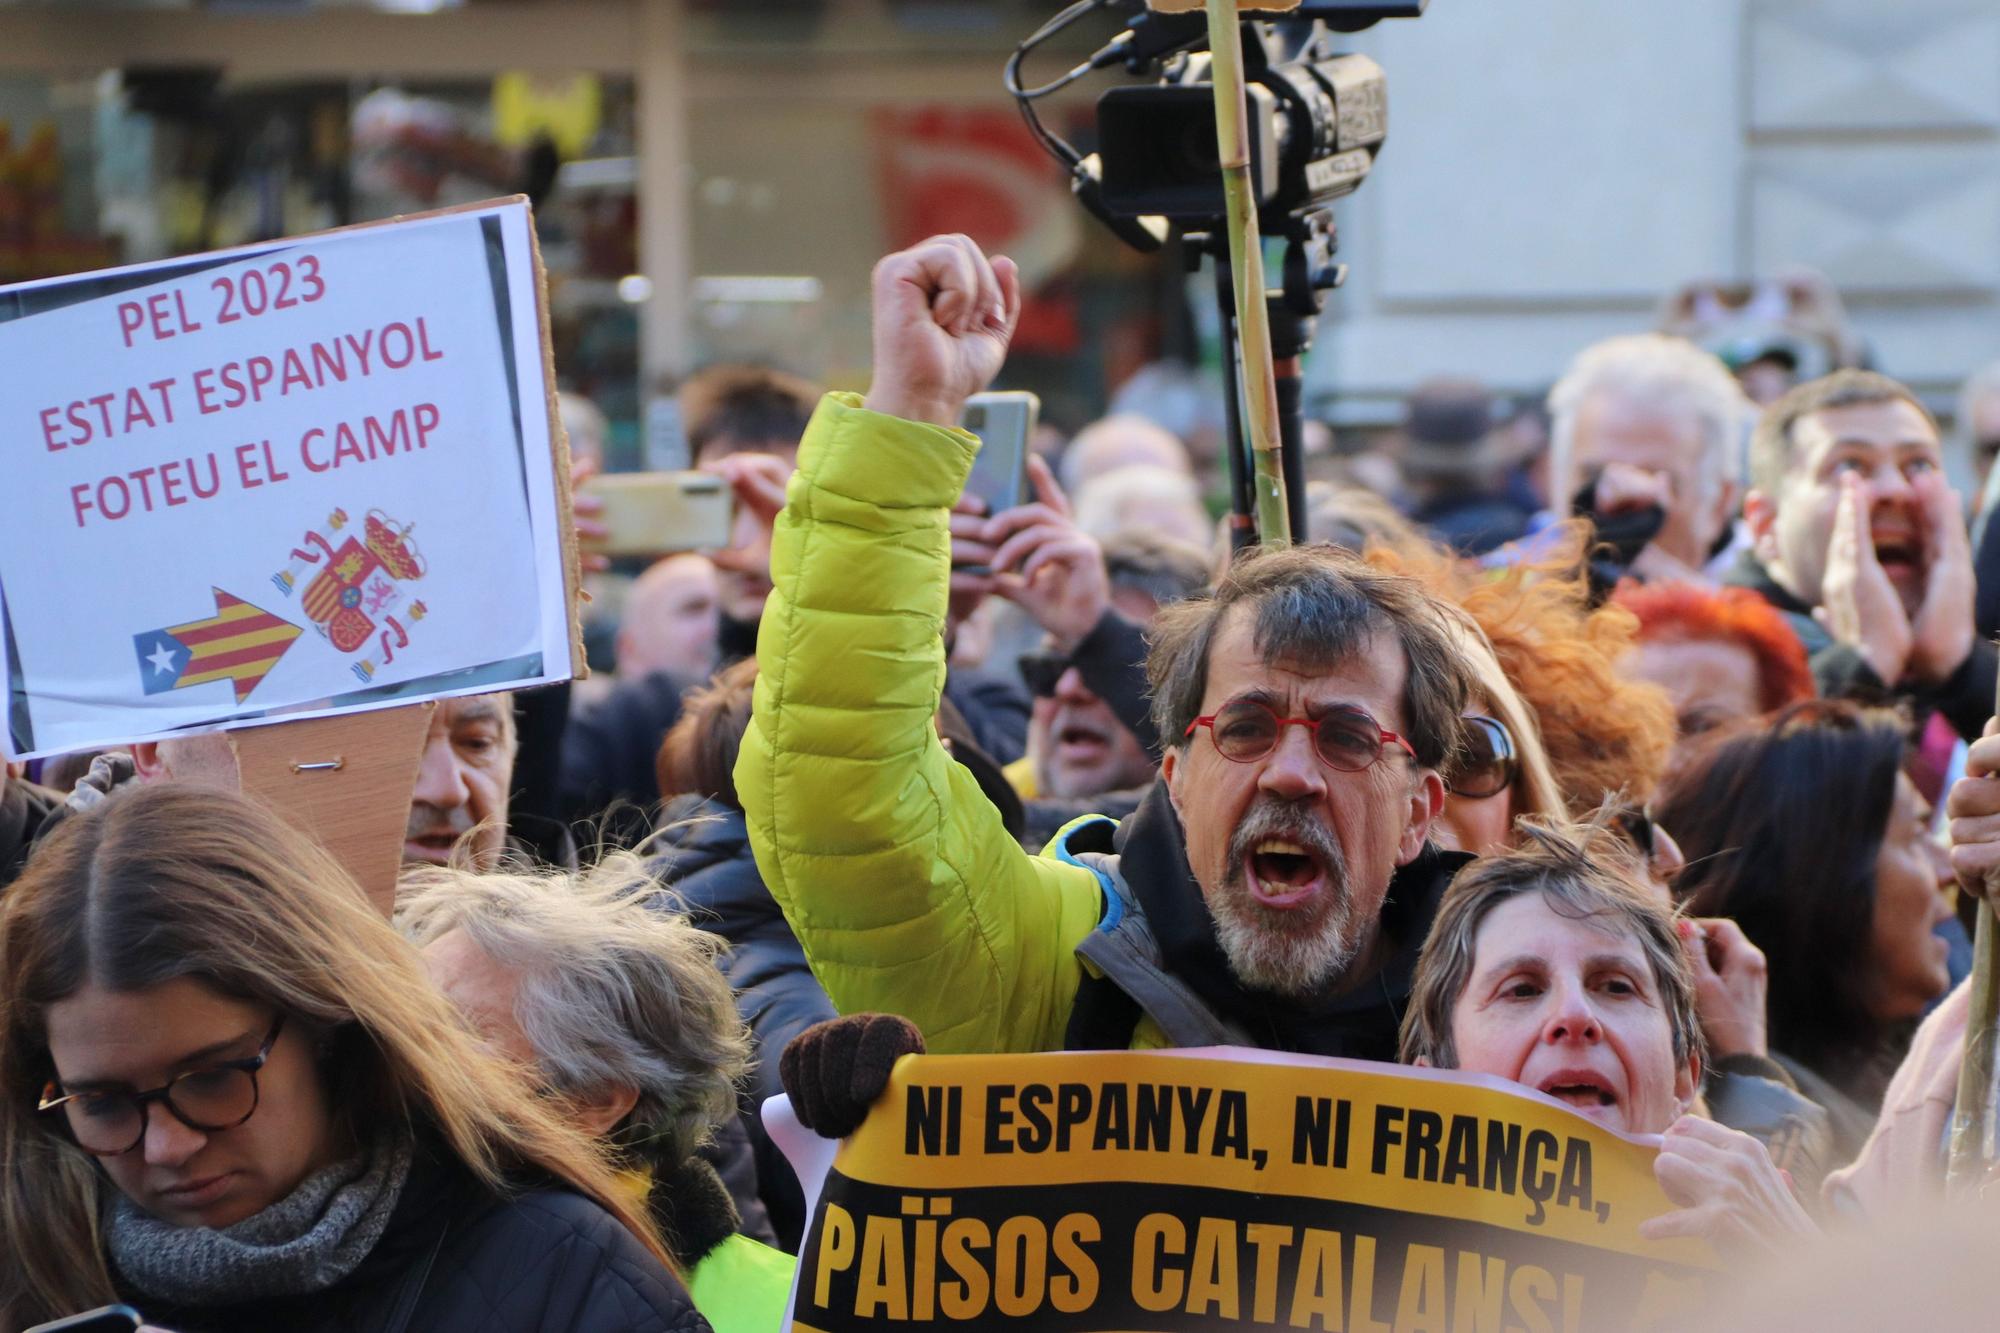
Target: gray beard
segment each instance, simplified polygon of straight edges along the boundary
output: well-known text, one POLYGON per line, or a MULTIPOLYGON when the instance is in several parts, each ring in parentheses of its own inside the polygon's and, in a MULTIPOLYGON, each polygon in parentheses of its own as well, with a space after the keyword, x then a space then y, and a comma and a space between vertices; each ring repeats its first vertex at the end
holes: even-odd
POLYGON ((1224 880, 1208 901, 1218 940, 1233 974, 1247 987, 1296 998, 1319 992, 1350 968, 1360 950, 1344 851, 1322 823, 1285 804, 1267 797, 1252 805, 1230 840, 1224 880), (1325 874, 1329 899, 1310 919, 1299 919, 1294 912, 1262 907, 1250 886, 1250 849, 1267 838, 1286 838, 1312 850, 1325 874))

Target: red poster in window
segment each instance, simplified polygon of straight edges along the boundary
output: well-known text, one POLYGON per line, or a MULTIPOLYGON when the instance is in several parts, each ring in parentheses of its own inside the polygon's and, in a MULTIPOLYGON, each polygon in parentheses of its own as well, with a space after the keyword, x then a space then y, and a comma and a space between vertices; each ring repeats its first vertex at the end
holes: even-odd
POLYGON ((872 122, 889 249, 901 249, 938 233, 966 233, 990 253, 1008 254, 1020 266, 1027 299, 1014 346, 1032 354, 1064 354, 1076 351, 1081 343, 1073 295, 1044 288, 1073 264, 1080 248, 1082 219, 1063 174, 1010 110, 933 107, 877 110, 872 122))

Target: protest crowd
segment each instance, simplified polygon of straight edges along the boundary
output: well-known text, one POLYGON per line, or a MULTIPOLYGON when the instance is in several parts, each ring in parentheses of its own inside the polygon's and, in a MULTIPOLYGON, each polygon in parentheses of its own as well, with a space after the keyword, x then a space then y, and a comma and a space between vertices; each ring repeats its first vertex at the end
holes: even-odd
MULTIPOLYGON (((1945 479, 1948 454, 2000 449, 2000 370, 1970 385, 1955 434, 1895 378, 1855 364, 1807 380, 1783 348, 1726 362, 1694 335, 1640 331, 1579 349, 1543 402, 1502 403, 1471 377, 1425 382, 1379 449, 1317 457, 1292 546, 1241 545, 1208 505, 1218 466, 1144 413, 1144 396, 1027 456, 1027 501, 993 512, 965 490, 980 441, 959 426, 967 399, 1004 378, 1023 295, 1014 264, 955 234, 886 256, 872 274, 872 377, 865 393, 826 392, 773 366, 717 365, 679 389, 693 466, 727 483, 736 525, 726 548, 668 551, 583 612, 616 664, 585 682, 440 700, 415 772, 392 918, 306 833, 241 791, 231 733, 207 731, 8 767, 0 824, 0 1328, 19 1329, 117 1303, 164 1331, 777 1330, 813 1229, 812 1197, 763 1112, 780 1095, 806 1130, 843 1139, 879 1104, 899 1057, 1224 1047, 1482 1075, 1647 1146, 1665 1209, 1637 1224, 1646 1242, 1701 1241, 1725 1271, 1756 1282, 1778 1255, 1858 1236, 1940 1203, 1971 998, 1974 915, 2000 884, 1999 525, 1945 479)), ((585 487, 572 518, 586 549, 603 522, 585 487)), ((564 398, 575 446, 595 409, 564 398)))

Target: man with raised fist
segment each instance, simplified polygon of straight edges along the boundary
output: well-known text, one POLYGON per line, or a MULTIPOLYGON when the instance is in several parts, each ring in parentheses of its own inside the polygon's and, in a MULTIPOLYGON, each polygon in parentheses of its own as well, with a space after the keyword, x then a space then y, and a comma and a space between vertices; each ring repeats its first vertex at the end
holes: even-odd
MULTIPOLYGON (((937 1053, 1230 1043, 1393 1060, 1399 1010, 1442 886, 1458 862, 1426 846, 1467 697, 1467 675, 1434 602, 1415 584, 1323 547, 1245 558, 1212 591, 1161 612, 1148 664, 1163 775, 1130 819, 1074 822, 1038 857, 1019 850, 969 775, 951 761, 935 732, 949 578, 950 517, 979 442, 955 426, 963 402, 999 372, 1021 307, 1016 269, 952 235, 888 257, 874 271, 874 378, 867 396, 829 395, 809 427, 774 539, 774 592, 764 612, 753 717, 734 773, 760 869, 841 1011, 888 1010, 911 1017, 937 1053)), ((1000 557, 993 578, 1024 577, 1000 557)))

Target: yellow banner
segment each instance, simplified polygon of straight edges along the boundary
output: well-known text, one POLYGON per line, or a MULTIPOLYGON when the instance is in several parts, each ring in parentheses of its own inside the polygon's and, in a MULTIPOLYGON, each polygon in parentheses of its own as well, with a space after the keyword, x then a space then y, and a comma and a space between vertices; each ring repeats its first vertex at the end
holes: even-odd
POLYGON ((1715 1257, 1702 1244, 1641 1240, 1638 1222, 1672 1209, 1653 1178, 1654 1149, 1611 1133, 1558 1104, 1482 1078, 1372 1064, 1230 1051, 1211 1055, 1119 1053, 904 1058, 874 1111, 833 1160, 802 1251, 794 1326, 815 1333, 843 1333, 941 1319, 978 1328, 1097 1331, 1280 1327, 1366 1333, 1644 1329, 1699 1303, 1715 1257))

